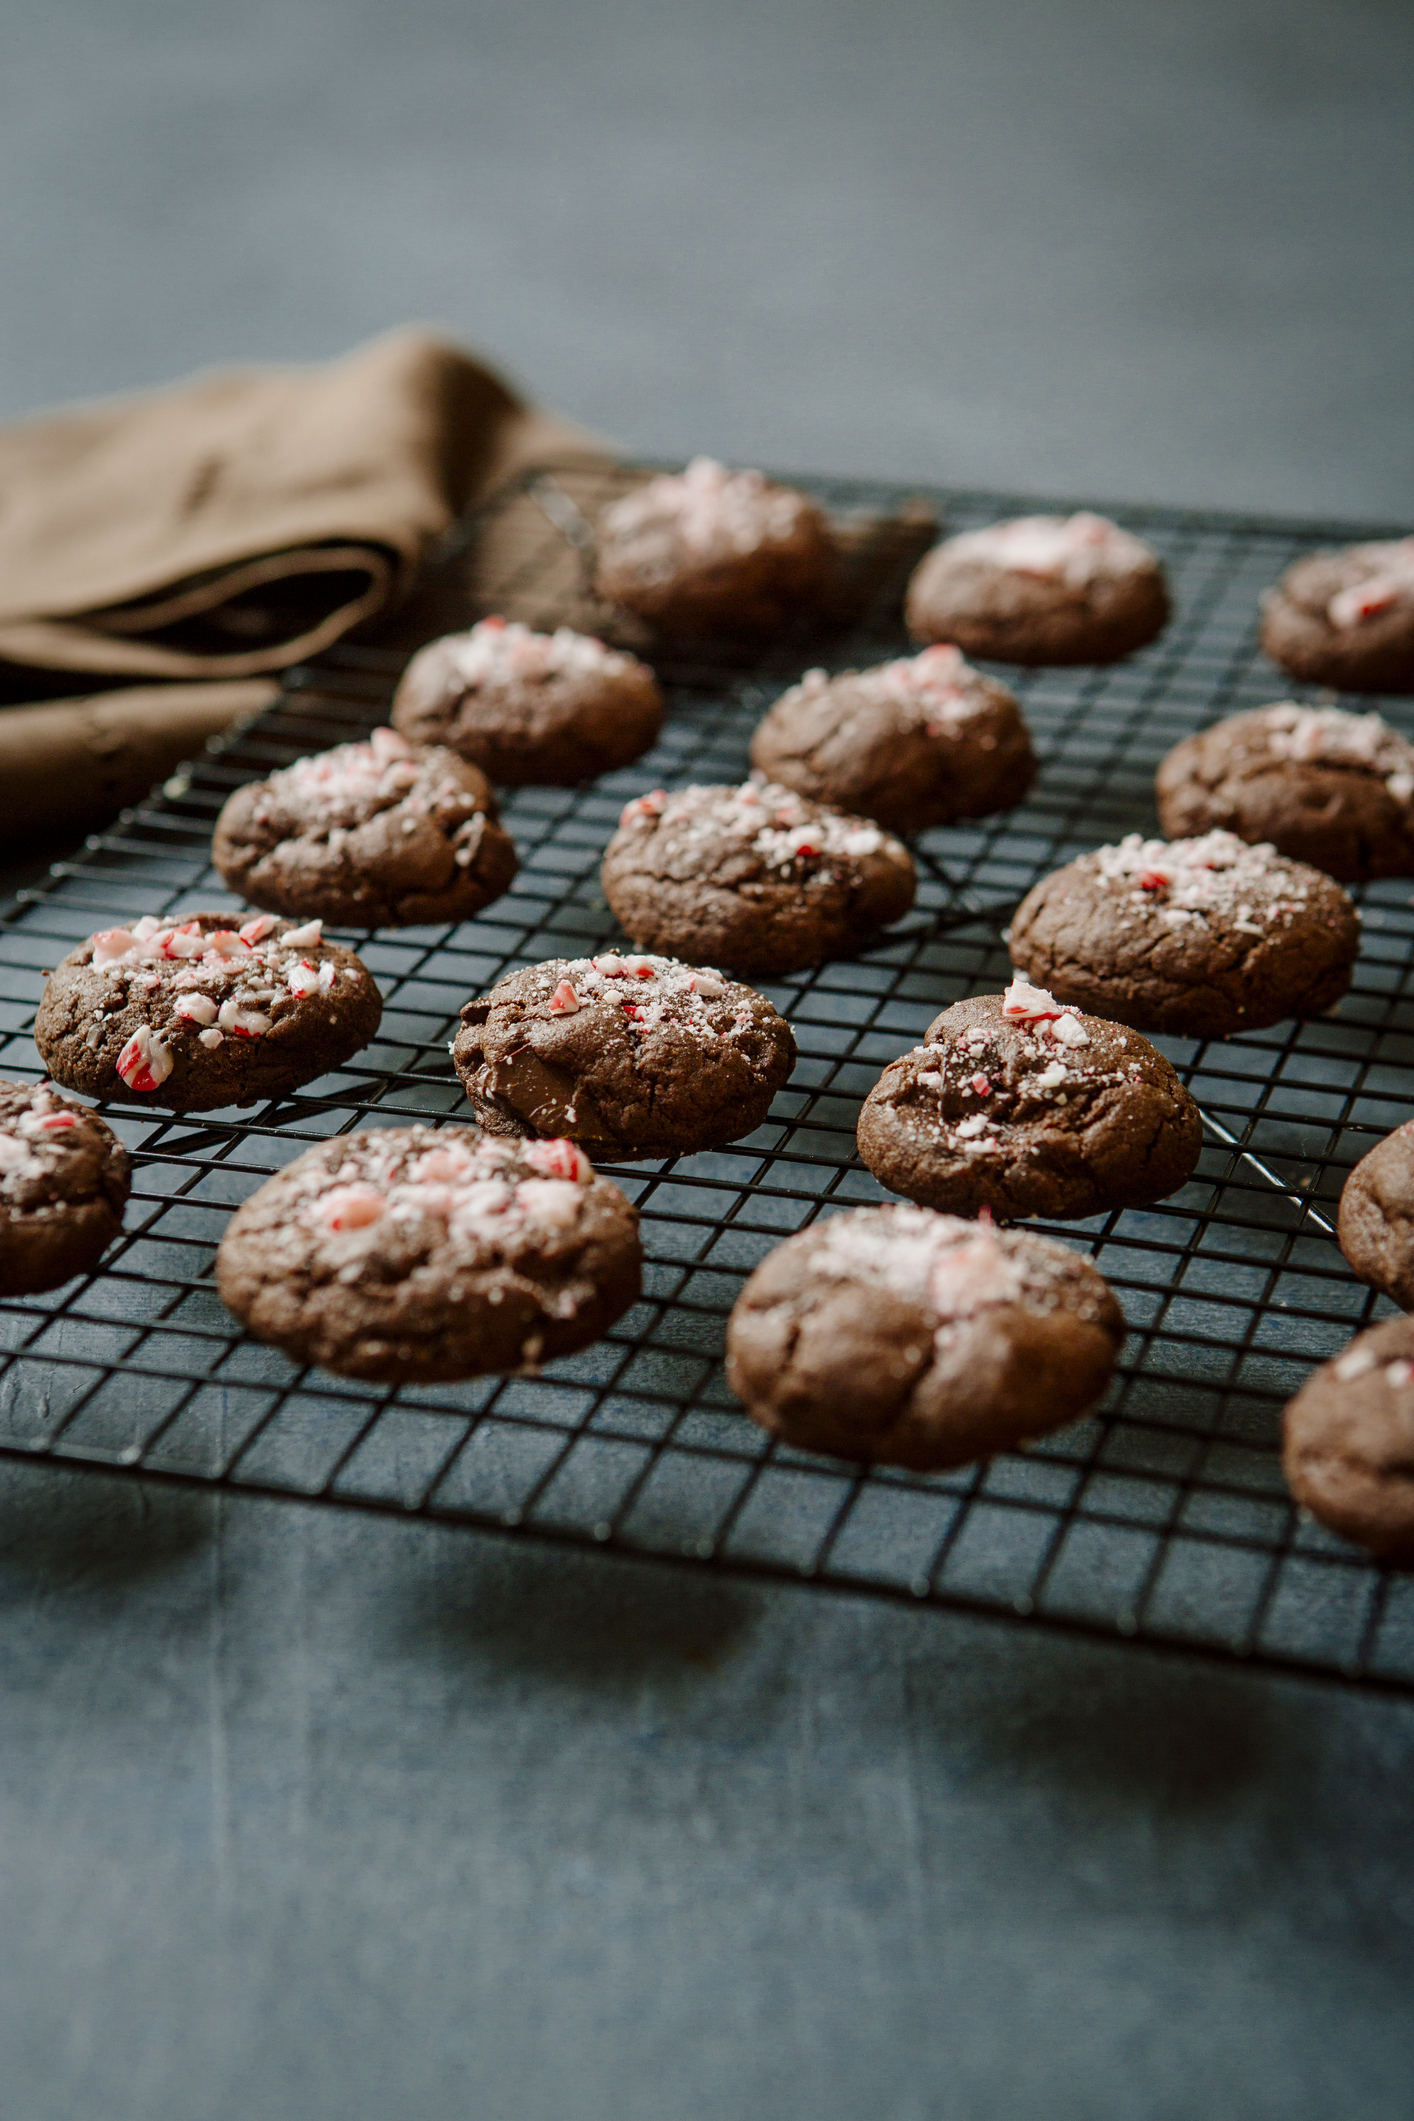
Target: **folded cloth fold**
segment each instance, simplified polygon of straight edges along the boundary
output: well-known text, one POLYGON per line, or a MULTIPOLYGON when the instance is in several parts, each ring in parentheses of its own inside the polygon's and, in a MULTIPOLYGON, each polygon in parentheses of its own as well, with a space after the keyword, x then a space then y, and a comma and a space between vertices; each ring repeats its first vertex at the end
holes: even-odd
POLYGON ((92 696, 0 710, 0 853, 8 855, 60 833, 73 838, 106 823, 118 810, 138 800, 181 761, 202 750, 208 739, 270 703, 277 689, 269 679, 129 687, 92 696))
POLYGON ((589 439, 551 416, 530 409, 479 361, 428 333, 404 328, 323 367, 210 374, 150 395, 52 414, 0 430, 0 662, 112 679, 232 679, 278 670, 317 652, 379 611, 406 588, 427 548, 483 490, 522 465, 569 450, 599 454, 589 439))

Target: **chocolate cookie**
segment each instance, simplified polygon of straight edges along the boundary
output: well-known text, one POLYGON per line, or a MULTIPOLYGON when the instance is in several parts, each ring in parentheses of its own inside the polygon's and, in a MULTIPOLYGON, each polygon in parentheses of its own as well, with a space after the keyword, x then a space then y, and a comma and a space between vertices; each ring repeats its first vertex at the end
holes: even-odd
POLYGON ((1175 841, 1144 840, 1134 833, 1043 878, 1021 903, 1008 934, 1011 959, 1022 975, 1066 1003, 1137 1028, 1212 1038, 1324 1012, 1347 991, 1359 945, 1359 916, 1347 895, 1330 878, 1263 845, 1250 846, 1228 831, 1213 831, 1199 838, 1175 841))
POLYGON ((914 657, 835 676, 814 669, 775 703, 752 737, 751 762, 772 781, 905 834, 1010 808, 1022 799, 1035 776, 1036 764, 1025 722, 1013 696, 1000 684, 967 666, 956 647, 939 644, 914 657))
POLYGON ((236 791, 223 806, 214 833, 212 861, 229 887, 255 905, 300 918, 318 917, 340 925, 378 927, 457 921, 469 917, 504 892, 517 870, 515 844, 497 822, 497 807, 484 775, 445 747, 418 751, 393 730, 379 728, 369 742, 341 745, 236 791))
POLYGON ((1139 1034, 1059 1006, 1050 995, 1015 979, 1004 995, 977 996, 944 1010, 925 1033, 925 1041, 887 1068, 863 1106, 858 1125, 859 1154, 883 1186, 927 1206, 968 1217, 987 1207, 1005 1219, 1082 1217, 1163 1198, 1187 1183, 1203 1142, 1201 1114, 1171 1065, 1139 1034))
POLYGON ((756 470, 730 472, 712 459, 697 458, 681 474, 656 477, 604 510, 597 526, 598 563, 595 586, 599 595, 636 613, 664 631, 691 634, 720 630, 744 634, 768 632, 815 609, 826 591, 834 565, 827 521, 818 506, 801 493, 772 484, 756 470))
POLYGON ((1100 1397, 1125 1334, 1122 1316, 1110 1288, 1089 1261, 1055 1241, 906 1206, 856 1209, 798 1233, 769 1255, 750 1277, 730 1317, 727 1340, 727 1379, 755 1421, 794 1446, 849 1459, 893 1463, 924 1471, 950 1467, 1006 1449, 1072 1420, 1100 1397))
POLYGON ((714 971, 663 958, 606 952, 592 959, 556 960, 514 973, 464 1008, 451 1056, 481 1123, 494 1134, 568 1136, 597 1158, 619 1159, 696 1152, 742 1138, 764 1122, 775 1093, 788 1079, 797 1054, 791 1029, 764 997, 714 971))
POLYGON ((696 962, 709 961, 751 974, 783 973, 851 952, 909 909, 917 886, 914 865, 905 847, 869 821, 834 812, 776 784, 749 782, 741 786, 694 786, 667 795, 662 789, 629 802, 604 857, 601 874, 605 899, 636 946, 696 962))
POLYGON ((370 975, 353 951, 321 940, 319 920, 298 926, 262 913, 234 930, 229 914, 208 913, 159 919, 147 915, 129 927, 103 930, 71 952, 48 978, 33 1036, 55 1081, 95 1097, 135 1095, 178 1111, 208 1110, 275 1097, 340 1066, 374 1037, 381 1018, 382 1001, 370 975))
POLYGON ((487 1137, 473 1127, 413 1127, 340 1136, 307 1151, 260 1188, 233 1216, 216 1256, 217 1287, 224 1303, 257 1337, 337 1374, 389 1382, 444 1381, 536 1365, 592 1343, 638 1297, 642 1270, 637 1212, 614 1185, 595 1176, 586 1156, 569 1141, 514 1143, 487 1137))
POLYGON ((1407 1566, 1414 1562, 1414 1317, 1392 1318, 1359 1335, 1345 1352, 1319 1368, 1287 1407, 1284 1416, 1283 1469, 1294 1499, 1330 1529, 1361 1545, 1387 1564, 1407 1566))
POLYGON ((494 616, 465 633, 436 639, 413 656, 398 686, 391 711, 393 725, 414 744, 447 746, 501 785, 568 786, 626 766, 654 745, 663 720, 663 699, 653 672, 636 658, 563 626, 551 636, 494 616))
POLYGON ((0 1298, 49 1290, 96 1266, 109 1243, 119 1233, 130 1188, 129 1158, 109 1127, 90 1109, 58 1096, 46 1083, 35 1087, 0 1080, 0 1298))
POLYGON ((1403 1124, 1372 1149, 1353 1167, 1342 1190, 1338 1216, 1338 1241, 1346 1259, 1358 1277, 1388 1296, 1405 1310, 1414 1310, 1414 1123, 1403 1124))
POLYGON ((1115 661, 1151 641, 1166 624, 1171 606, 1161 561, 1149 545, 1105 518, 1084 511, 1067 517, 1040 516, 1015 518, 946 540, 921 561, 908 588, 906 615, 911 632, 918 640, 955 642, 966 654, 1026 665, 1100 664, 1115 661))
POLYGON ((1285 702, 1225 720, 1175 746, 1157 769, 1156 792, 1161 826, 1169 837, 1200 834, 1215 826, 1229 829, 1248 842, 1270 842, 1282 853, 1348 882, 1414 873, 1414 749, 1376 714, 1359 715, 1285 702))
POLYGON ((1296 562, 1262 598, 1262 647, 1271 658, 1297 678, 1351 692, 1414 693, 1414 537, 1316 553, 1296 562))

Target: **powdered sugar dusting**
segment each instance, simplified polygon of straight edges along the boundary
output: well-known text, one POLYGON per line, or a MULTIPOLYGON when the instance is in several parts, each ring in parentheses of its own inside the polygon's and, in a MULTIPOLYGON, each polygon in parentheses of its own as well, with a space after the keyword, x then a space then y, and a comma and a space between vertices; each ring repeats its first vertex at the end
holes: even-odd
POLYGON ((46 1083, 33 1087, 22 1107, 8 1109, 0 1121, 0 1201, 18 1203, 26 1187, 54 1177, 62 1168, 71 1146, 71 1138, 80 1124, 80 1114, 55 1095, 46 1083))
POLYGON ((1336 593, 1328 602, 1327 613, 1332 625, 1340 630, 1352 630, 1393 608, 1414 604, 1414 536, 1400 540, 1373 543, 1355 549, 1346 557, 1367 569, 1359 580, 1336 593))
POLYGON ((1126 1087, 1144 1070, 1129 1054, 1136 1045, 1128 1033, 1114 1031, 1124 1056, 1100 1061, 1089 1054, 1091 1035, 1073 1010, 1059 1008, 1045 991, 1016 980, 1025 998, 1025 1014, 1008 1011, 1003 997, 985 998, 997 1013, 970 1021, 901 1057, 882 1078, 881 1090, 912 1131, 920 1132, 953 1155, 974 1159, 1006 1154, 1014 1159, 1028 1154, 1029 1129, 1046 1118, 1046 1107, 1078 1100, 1083 1107, 1095 1095, 1126 1087))
POLYGON ((635 953, 604 952, 595 957, 571 961, 553 961, 539 968, 534 1000, 544 1004, 551 1015, 572 1014, 593 1003, 607 1006, 620 1015, 636 1041, 669 1025, 705 1041, 737 1037, 754 1023, 749 990, 736 987, 715 968, 695 967, 671 958, 635 953))
POLYGON ((437 645, 456 676, 468 686, 614 677, 637 666, 634 658, 611 648, 598 639, 561 626, 551 634, 540 633, 522 623, 493 617, 483 620, 465 634, 447 636, 437 645))
POLYGON ((1136 833, 1086 859, 1105 884, 1126 892, 1135 903, 1153 907, 1168 924, 1177 925, 1211 916, 1224 920, 1240 931, 1262 937, 1266 924, 1305 905, 1310 893, 1309 873, 1300 865, 1283 859, 1269 842, 1250 845, 1225 829, 1216 829, 1200 837, 1169 842, 1143 839, 1136 833))
POLYGON ((836 1216, 823 1226, 809 1259, 811 1271, 823 1278, 865 1282, 931 1312, 941 1336, 987 1309, 1011 1304, 1046 1313, 1062 1306, 1064 1284, 1074 1276, 1073 1256, 1055 1242, 916 1207, 865 1208, 836 1216))
MULTIPOLYGON (((990 706, 980 674, 968 664, 953 644, 935 644, 915 656, 901 658, 863 670, 844 673, 850 684, 871 699, 886 703, 906 722, 924 727, 930 736, 955 735, 990 706)), ((795 694, 806 701, 829 696, 836 682, 821 668, 805 672, 795 694)))
POLYGON ((701 456, 691 462, 683 473, 659 476, 606 509, 600 526, 606 538, 633 536, 667 516, 682 543, 692 555, 705 556, 720 551, 746 555, 773 544, 791 542, 803 522, 819 513, 803 495, 771 485, 758 469, 731 471, 715 460, 701 456))
POLYGON ((277 932, 280 924, 265 915, 238 931, 221 925, 222 915, 163 921, 147 915, 130 926, 105 930, 92 938, 91 965, 111 982, 110 1009, 119 1007, 130 987, 146 1002, 167 980, 175 989, 172 1021, 159 1033, 140 1025, 114 1063, 127 1087, 141 1094, 157 1089, 173 1070, 172 1039, 190 1037, 212 1050, 227 1036, 257 1039, 270 1033, 279 1009, 332 991, 339 968, 334 959, 321 957, 321 923, 317 920, 277 932))
POLYGON ((376 730, 368 742, 346 744, 297 760, 293 765, 271 776, 255 814, 257 822, 266 822, 284 807, 305 813, 315 826, 357 822, 374 810, 402 801, 421 778, 418 758, 412 747, 395 731, 385 728, 376 730))
POLYGON ((595 1174, 576 1144, 557 1140, 525 1144, 489 1137, 419 1128, 354 1135, 335 1170, 317 1160, 291 1172, 298 1219, 317 1239, 354 1254, 378 1240, 385 1226, 433 1225, 433 1240, 485 1262, 510 1247, 568 1230, 578 1221, 585 1190, 595 1174))
POLYGON ((655 814, 625 814, 625 826, 662 830, 689 844, 734 841, 751 850, 765 869, 783 876, 795 876, 832 862, 864 858, 879 853, 908 862, 907 850, 873 824, 808 801, 782 785, 753 779, 737 787, 693 786, 670 794, 655 814))
POLYGON ((1153 566, 1156 557, 1149 546, 1108 519, 1084 510, 1068 517, 1035 516, 1010 519, 978 531, 961 534, 947 541, 946 550, 957 559, 973 559, 1013 572, 1082 587, 1100 575, 1118 575, 1153 566))
POLYGON ((1302 763, 1318 763, 1360 767, 1384 774, 1410 767, 1411 749, 1377 713, 1355 714, 1331 707, 1315 708, 1288 701, 1263 710, 1260 719, 1267 734, 1268 747, 1276 756, 1302 763))

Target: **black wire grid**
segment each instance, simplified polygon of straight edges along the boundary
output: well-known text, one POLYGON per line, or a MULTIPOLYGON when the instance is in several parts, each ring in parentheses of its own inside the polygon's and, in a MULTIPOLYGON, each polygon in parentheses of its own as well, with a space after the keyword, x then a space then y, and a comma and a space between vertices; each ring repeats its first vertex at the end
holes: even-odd
MULTIPOLYGON (((1195 1178, 1168 1202, 1048 1229, 1091 1253, 1121 1299, 1131 1332, 1108 1397, 1096 1412, 1027 1451, 940 1476, 868 1471, 772 1444, 736 1407, 722 1375, 724 1322, 746 1275, 772 1246, 820 1214, 885 1197, 854 1153, 856 1111, 880 1072, 949 1001, 1005 985, 1008 912, 1036 878, 1096 844, 1154 826, 1152 772, 1170 744, 1217 717, 1290 692, 1256 648, 1257 596, 1321 529, 1142 508, 1119 514, 1164 553, 1178 613, 1158 644, 1111 670, 1011 672, 1044 763, 1033 797, 1011 815, 923 837, 916 910, 873 949, 765 989, 793 1021, 801 1062, 762 1129, 724 1151, 609 1168, 643 1213, 645 1296, 599 1344, 536 1375, 392 1390, 305 1370, 246 1336, 216 1298, 212 1259, 230 1209, 309 1143, 357 1127, 466 1116, 446 1050, 460 1004, 514 965, 599 947, 617 932, 599 894, 598 859, 626 798, 654 785, 742 778, 752 727, 778 691, 812 661, 845 668, 903 650, 899 591, 927 536, 894 489, 812 482, 853 544, 852 613, 761 658, 661 662, 670 716, 658 749, 634 767, 576 791, 521 790, 505 806, 523 867, 506 897, 462 926, 350 935, 386 997, 379 1040, 342 1070, 266 1107, 177 1119, 123 1098, 104 1109, 136 1158, 127 1229, 98 1272, 48 1296, 0 1305, 0 1455, 466 1523, 1146 1640, 1414 1691, 1414 1578, 1390 1574, 1294 1511, 1279 1472, 1279 1413, 1313 1368, 1389 1307, 1352 1278, 1333 1240, 1334 1205, 1349 1165, 1408 1113, 1414 1043, 1409 879, 1364 890, 1365 942, 1352 994, 1327 1018, 1220 1041, 1160 1040, 1204 1109, 1207 1140, 1195 1178)), ((39 1076, 30 1027, 44 966, 114 919, 231 904, 207 863, 211 821, 233 787, 380 722, 409 645, 483 611, 612 631, 583 588, 584 547, 595 511, 643 472, 566 470, 521 482, 485 509, 443 559, 394 647, 345 647, 292 674, 279 702, 54 871, 0 928, 0 1075, 39 1076)), ((1025 505, 1000 495, 931 495, 950 528, 972 527, 1025 505)), ((1409 705, 1382 703, 1409 735, 1409 705)))

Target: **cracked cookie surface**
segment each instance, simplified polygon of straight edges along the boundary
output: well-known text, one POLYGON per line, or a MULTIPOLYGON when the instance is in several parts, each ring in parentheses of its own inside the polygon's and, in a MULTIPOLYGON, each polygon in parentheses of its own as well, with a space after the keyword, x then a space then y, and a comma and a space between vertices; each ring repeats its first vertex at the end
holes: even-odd
POLYGON ((1036 762, 1020 707, 1005 686, 966 665, 956 647, 944 644, 873 668, 831 675, 814 669, 777 700, 752 736, 751 762, 770 780, 827 805, 873 819, 892 831, 907 834, 1012 807, 1022 799, 1036 775, 1036 762))
POLYGON ((906 608, 909 629, 917 640, 954 642, 967 654, 1026 665, 1110 663, 1146 644, 1161 631, 1169 615, 1169 596, 1162 564, 1152 548, 1106 518, 1084 511, 1068 516, 1018 517, 946 539, 922 560, 909 585, 906 608))
POLYGON ((692 635, 715 630, 745 634, 768 632, 814 610, 826 590, 835 564, 827 520, 815 502, 795 490, 775 485, 756 470, 731 471, 711 458, 697 458, 682 473, 657 476, 604 510, 597 525, 596 593, 639 615, 664 632, 692 635))
POLYGON ((229 887, 257 906, 302 920, 314 917, 348 927, 383 927, 465 920, 503 893, 517 871, 515 845, 499 823, 496 802, 484 774, 445 747, 419 750, 391 729, 378 729, 368 742, 345 745, 302 759, 268 779, 236 790, 220 812, 213 837, 213 863, 229 887))
POLYGON ((1294 563, 1262 598, 1261 646, 1274 661, 1298 678, 1352 692, 1414 693, 1414 538, 1368 542, 1310 555, 1294 563))
POLYGON ((1386 1563, 1404 1567, 1414 1563, 1414 1317, 1390 1318, 1358 1336, 1344 1352, 1319 1368, 1285 1409, 1283 1424, 1283 1469, 1294 1499, 1330 1529, 1363 1546, 1386 1563))
POLYGON ((1202 1116, 1172 1066, 1139 1033, 1057 1004, 1050 995, 1017 980, 1005 995, 972 997, 941 1012, 917 1047, 890 1065, 864 1103, 858 1125, 859 1154, 883 1186, 930 1207, 969 1217, 986 1208, 1001 1218, 1071 1218, 1156 1200, 1176 1191, 1191 1175, 1202 1145, 1202 1116))
POLYGON ((791 1445, 849 1459, 937 1470, 1004 1450, 1071 1420, 1100 1397, 1125 1333, 1114 1293, 1088 1259, 1053 1240, 905 1206, 848 1211, 790 1237, 756 1268, 732 1311, 727 1338, 727 1381, 759 1424, 791 1445))
POLYGON ((595 1341, 638 1296, 642 1272, 637 1212, 616 1186, 596 1176, 583 1152, 570 1141, 513 1142, 489 1137, 474 1127, 414 1127, 344 1135, 307 1151, 260 1188, 233 1216, 217 1253, 217 1285, 223 1302, 257 1337, 338 1374, 388 1382, 441 1381, 532 1367, 595 1341))
POLYGON ((204 913, 142 920, 95 934, 62 960, 49 977, 35 1023, 35 1041, 56 1082, 100 1099, 129 1096, 178 1111, 211 1110, 277 1096, 342 1065, 373 1038, 381 1020, 382 1000, 370 974, 352 951, 322 939, 319 920, 298 924, 263 913, 235 927, 240 915, 204 913))
POLYGON ((1176 745, 1159 765, 1155 786, 1161 827, 1172 838, 1199 835, 1213 828, 1229 829, 1249 843, 1271 843, 1281 853, 1343 881, 1414 874, 1414 747, 1374 713, 1357 715, 1334 708, 1315 708, 1288 701, 1226 719, 1176 745))
POLYGON ((1216 830, 1196 839, 1167 842, 1130 836, 1053 872, 1027 893, 1011 923, 1008 950, 1019 972, 1062 1002, 1139 1029, 1215 1038, 1325 1011, 1347 991, 1359 945, 1359 918, 1349 896, 1328 875, 1281 856, 1269 845, 1250 846, 1229 832, 1216 830))
POLYGON ((789 1077, 797 1050, 788 1024, 762 995, 712 969, 661 957, 609 951, 592 958, 553 960, 512 974, 462 1010, 462 1026, 452 1046, 453 1060, 481 1123, 491 1132, 568 1136, 596 1157, 620 1159, 701 1151, 747 1136, 766 1118, 772 1099, 789 1077))
POLYGON ((122 1213, 130 1192, 129 1157, 108 1125, 86 1106, 58 1095, 48 1084, 26 1085, 0 1080, 0 1296, 30 1294, 54 1288, 94 1266, 122 1226, 122 1213))
POLYGON ((638 948, 747 973, 788 972, 849 953, 908 910, 916 892, 916 872, 907 848, 868 819, 841 814, 775 784, 750 781, 740 786, 693 786, 669 794, 659 789, 628 803, 602 861, 604 898, 638 948))
POLYGON ((1414 1122, 1407 1122, 1373 1147, 1352 1169, 1342 1189, 1338 1214, 1338 1239, 1342 1253, 1359 1278, 1384 1293, 1405 1310, 1414 1310, 1414 1122))
POLYGON ((502 786, 570 786, 629 764, 655 743, 663 720, 663 699, 653 672, 637 658, 564 626, 546 635, 519 623, 491 616, 466 633, 438 638, 414 654, 399 683, 391 711, 393 727, 413 743, 448 747, 502 786))

